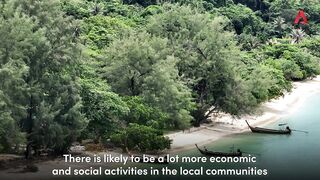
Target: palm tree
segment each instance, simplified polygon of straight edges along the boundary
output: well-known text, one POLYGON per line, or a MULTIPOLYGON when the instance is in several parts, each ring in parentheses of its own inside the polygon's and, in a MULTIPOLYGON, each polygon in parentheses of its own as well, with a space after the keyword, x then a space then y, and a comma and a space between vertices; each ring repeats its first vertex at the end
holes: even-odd
POLYGON ((276 40, 278 39, 270 39, 265 43, 268 45, 275 45, 280 43, 276 40))
POLYGON ((291 42, 292 44, 296 43, 300 43, 303 39, 306 35, 307 37, 307 34, 303 31, 305 30, 299 29, 292 29, 292 33, 291 31, 290 36, 292 38, 292 42, 291 42))
POLYGON ((277 17, 272 23, 272 26, 274 31, 276 35, 278 35, 279 38, 283 36, 284 33, 287 28, 287 24, 285 23, 285 19, 281 17, 277 17))

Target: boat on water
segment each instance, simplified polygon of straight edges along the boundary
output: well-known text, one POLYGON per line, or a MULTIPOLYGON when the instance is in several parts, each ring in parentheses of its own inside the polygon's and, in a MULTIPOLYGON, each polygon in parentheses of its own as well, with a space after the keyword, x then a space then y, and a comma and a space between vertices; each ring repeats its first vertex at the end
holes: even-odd
POLYGON ((201 154, 206 155, 204 156, 220 157, 238 157, 242 156, 242 153, 240 149, 239 149, 235 152, 218 152, 210 151, 205 148, 204 150, 199 148, 196 143, 195 145, 201 154))
POLYGON ((256 127, 252 127, 247 121, 246 119, 246 122, 248 126, 253 133, 259 133, 274 134, 291 134, 292 130, 289 127, 288 125, 284 130, 279 130, 271 129, 256 127))

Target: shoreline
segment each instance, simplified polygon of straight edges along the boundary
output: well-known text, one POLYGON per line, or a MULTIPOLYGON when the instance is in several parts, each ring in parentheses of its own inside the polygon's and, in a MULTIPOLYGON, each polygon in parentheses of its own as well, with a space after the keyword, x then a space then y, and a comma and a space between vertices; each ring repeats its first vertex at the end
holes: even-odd
POLYGON ((320 92, 320 76, 318 76, 311 80, 307 80, 299 82, 293 82, 293 87, 291 92, 287 92, 284 96, 273 99, 260 105, 256 113, 252 115, 245 115, 239 118, 235 118, 227 114, 220 113, 215 117, 209 117, 214 122, 210 124, 204 124, 197 128, 191 128, 187 130, 166 134, 172 141, 171 149, 165 153, 176 153, 187 150, 195 148, 195 144, 202 145, 215 142, 224 138, 224 137, 245 132, 250 131, 245 122, 247 119, 249 123, 254 126, 265 126, 272 123, 291 115, 299 109, 304 103, 306 99, 315 94, 320 92))

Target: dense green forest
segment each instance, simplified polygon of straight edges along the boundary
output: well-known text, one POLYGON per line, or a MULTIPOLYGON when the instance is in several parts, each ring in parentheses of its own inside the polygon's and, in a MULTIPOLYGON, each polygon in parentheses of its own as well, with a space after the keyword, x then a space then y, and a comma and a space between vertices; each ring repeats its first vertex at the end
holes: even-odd
POLYGON ((259 104, 282 95, 292 89, 292 82, 314 77, 320 73, 320 0, 59 0, 0 0, 0 152, 18 152, 22 147, 26 147, 26 157, 39 154, 39 150, 47 150, 55 154, 65 153, 73 142, 88 139, 100 144, 113 144, 124 149, 146 151, 170 148, 170 140, 162 135, 165 132, 185 129, 206 122, 210 114, 217 112, 224 112, 236 116, 255 112, 259 104), (305 9, 309 24, 293 24, 299 9, 305 9))

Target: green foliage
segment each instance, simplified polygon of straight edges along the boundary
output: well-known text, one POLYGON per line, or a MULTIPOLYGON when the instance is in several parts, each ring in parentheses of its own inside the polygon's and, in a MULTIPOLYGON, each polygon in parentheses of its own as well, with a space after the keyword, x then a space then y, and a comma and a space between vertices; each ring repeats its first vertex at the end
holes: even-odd
POLYGON ((111 136, 111 142, 112 142, 119 146, 123 148, 123 150, 131 150, 135 149, 143 152, 150 151, 169 149, 170 147, 171 141, 168 137, 164 137, 162 132, 151 127, 135 124, 129 124, 129 126, 125 129, 118 132, 111 136))
POLYGON ((319 52, 320 44, 320 36, 313 36, 313 37, 306 39, 304 41, 303 40, 299 46, 308 50, 308 52, 309 52, 313 55, 319 58, 320 58, 320 50, 319 52))
POLYGON ((28 1, 11 1, 3 5, 5 10, 0 22, 5 25, 0 25, 2 33, 0 38, 4 40, 4 46, 1 50, 1 68, 5 68, 3 72, 6 78, 14 77, 14 81, 9 81, 11 91, 15 90, 15 92, 8 92, 8 84, 4 84, 0 87, 8 100, 11 116, 27 135, 28 153, 29 156, 31 148, 38 150, 42 148, 46 149, 48 148, 53 150, 57 153, 65 152, 71 144, 79 135, 85 124, 80 109, 80 97, 75 73, 77 68, 79 51, 77 44, 73 35, 74 31, 74 27, 71 20, 65 17, 60 10, 60 6, 58 1, 42 2, 36 0, 28 1), (19 74, 13 71, 15 68, 19 74))
POLYGON ((83 79, 81 85, 82 83, 82 90, 81 95, 83 103, 82 111, 89 122, 87 129, 88 132, 92 134, 96 142, 99 142, 101 137, 105 137, 111 134, 118 125, 122 123, 119 122, 119 118, 126 114, 129 110, 125 103, 121 99, 118 95, 110 91, 105 85, 100 82, 97 82, 97 79, 83 79))
POLYGON ((133 33, 123 39, 115 41, 105 52, 105 67, 103 71, 105 77, 117 93, 128 96, 141 96, 146 104, 154 108, 156 108, 169 115, 170 121, 166 126, 170 128, 184 128, 192 118, 189 113, 193 106, 191 95, 189 90, 180 79, 178 72, 175 67, 177 60, 172 56, 170 47, 168 45, 167 40, 152 36, 144 31, 140 33, 133 33))
POLYGON ((224 18, 219 17, 212 19, 209 14, 197 12, 199 10, 188 7, 171 6, 167 5, 167 13, 156 15, 151 19, 147 27, 149 32, 156 35, 168 38, 173 50, 174 55, 179 58, 178 66, 179 74, 183 75, 183 79, 193 91, 196 98, 197 108, 193 113, 194 118, 196 119, 195 124, 198 124, 207 118, 210 113, 206 113, 211 107, 215 107, 210 112, 219 111, 224 111, 236 115, 249 111, 256 105, 251 101, 253 97, 250 93, 246 93, 246 87, 240 84, 242 81, 234 71, 235 66, 239 64, 240 58, 238 58, 239 49, 235 45, 232 33, 224 30, 226 23, 224 18), (240 94, 243 96, 238 96, 240 94))
POLYGON ((296 80, 303 79, 304 77, 304 75, 299 66, 293 61, 291 61, 287 59, 281 59, 279 60, 280 66, 280 70, 281 68, 283 72, 286 79, 291 80, 296 80))
POLYGON ((233 0, 235 4, 240 3, 247 6, 253 10, 255 11, 259 10, 261 11, 265 11, 267 7, 267 5, 265 1, 263 0, 233 0))
POLYGON ((144 9, 144 13, 143 11, 142 16, 144 16, 144 17, 153 15, 158 14, 163 12, 163 10, 161 6, 155 5, 151 5, 144 9))
POLYGON ((311 54, 307 51, 308 50, 303 48, 298 45, 286 44, 280 44, 272 46, 268 46, 264 49, 264 53, 269 57, 274 58, 273 62, 277 60, 275 59, 279 59, 281 60, 277 63, 281 65, 278 65, 276 63, 272 63, 277 69, 281 69, 288 80, 301 80, 319 74, 319 58, 311 54))
POLYGON ((257 48, 261 45, 261 41, 255 36, 253 36, 249 34, 248 34, 243 33, 238 36, 237 35, 238 44, 242 46, 241 50, 245 50, 249 51, 253 49, 257 48))
POLYGON ((89 4, 88 2, 80 0, 64 0, 60 3, 62 3, 62 8, 64 12, 66 12, 67 15, 72 16, 78 19, 83 19, 81 18, 89 17, 91 14, 91 10, 93 7, 93 3, 89 4))
POLYGON ((128 18, 132 20, 139 21, 140 19, 139 17, 143 8, 141 7, 130 5, 125 4, 120 0, 112 0, 108 1, 104 0, 94 0, 96 1, 88 0, 61 0, 62 8, 63 10, 67 15, 75 17, 77 19, 83 19, 98 15, 103 15, 113 17, 124 17, 128 18))
POLYGON ((7 19, 0 17, 0 41, 2 42, 0 45, 0 118, 0 135, 1 141, 0 146, 0 151, 6 151, 11 152, 13 147, 23 142, 24 138, 18 125, 22 119, 27 116, 27 107, 24 100, 28 90, 23 77, 28 74, 29 68, 22 60, 27 58, 29 53, 34 50, 33 43, 37 42, 38 38, 36 37, 38 34, 32 32, 33 25, 30 19, 25 16, 20 16, 19 13, 12 14, 12 9, 4 8, 4 14, 11 14, 11 17, 7 19), (19 29, 15 29, 16 27, 20 27, 19 29))
POLYGON ((151 5, 157 4, 158 2, 158 0, 123 0, 124 3, 131 4, 138 4, 142 6, 146 6, 144 7, 151 5))
POLYGON ((127 122, 128 124, 130 123, 134 123, 142 125, 146 125, 159 129, 164 129, 168 120, 168 115, 164 113, 159 109, 154 108, 146 104, 141 97, 137 96, 129 96, 124 98, 124 99, 128 106, 130 110, 129 114, 124 118, 127 122))
POLYGON ((261 62, 257 61, 261 58, 266 58, 261 56, 260 51, 252 51, 252 54, 246 54, 242 57, 242 61, 247 65, 242 67, 238 70, 243 78, 244 78, 248 88, 248 92, 249 90, 255 98, 257 105, 268 100, 282 95, 287 91, 291 91, 291 85, 290 81, 286 80, 282 71, 281 70, 281 66, 280 61, 276 61, 270 58, 261 62))
POLYGON ((85 20, 84 21, 82 32, 84 37, 83 38, 85 42, 86 45, 90 48, 94 50, 99 50, 107 46, 115 39, 119 37, 132 26, 134 25, 134 23, 119 18, 115 18, 106 16, 99 15, 97 16, 93 16, 85 20))
POLYGON ((104 9, 102 10, 104 15, 109 16, 114 16, 112 17, 121 16, 126 17, 131 19, 137 22, 144 21, 140 17, 143 10, 143 8, 138 6, 128 5, 122 3, 122 0, 103 1, 101 2, 104 3, 104 9))
POLYGON ((269 98, 267 99, 271 99, 279 96, 284 94, 284 92, 289 91, 290 91, 292 87, 290 82, 286 80, 282 71, 271 67, 270 66, 266 66, 265 69, 266 72, 272 81, 273 81, 268 88, 269 98))
POLYGON ((256 35, 261 33, 265 27, 266 26, 262 19, 258 16, 249 8, 240 4, 236 4, 238 5, 232 5, 219 9, 219 12, 229 18, 231 21, 237 34, 245 33, 248 34, 256 35))
POLYGON ((82 104, 82 112, 88 121, 88 125, 86 129, 82 133, 81 138, 89 138, 94 139, 95 143, 100 143, 102 137, 107 137, 117 129, 122 124, 121 119, 124 116, 129 112, 129 108, 119 95, 111 91, 111 89, 108 84, 105 83, 104 80, 99 77, 97 72, 99 64, 92 59, 86 50, 83 59, 90 59, 81 63, 81 73, 80 77, 82 104))
POLYGON ((1 90, 0 92, 0 120, 1 118, 0 125, 0 152, 12 152, 14 147, 19 147, 19 145, 25 141, 25 135, 21 133, 16 121, 14 120, 12 116, 12 112, 8 106, 8 104, 3 100, 8 100, 7 98, 1 90))
POLYGON ((288 28, 287 24, 285 23, 285 19, 281 17, 277 17, 277 19, 276 17, 272 23, 272 33, 278 37, 279 38, 283 37, 286 33, 288 28))

